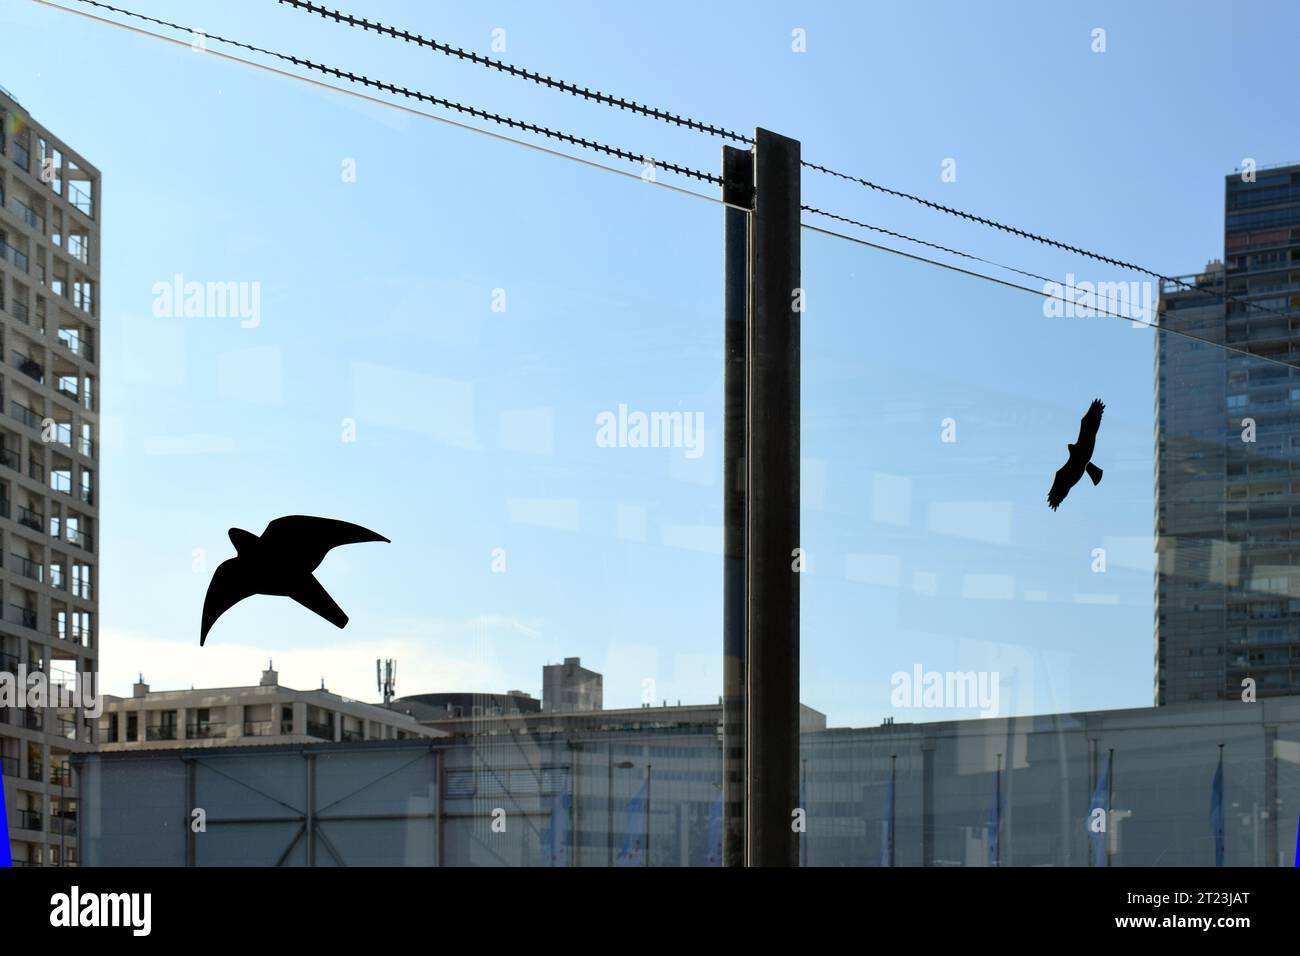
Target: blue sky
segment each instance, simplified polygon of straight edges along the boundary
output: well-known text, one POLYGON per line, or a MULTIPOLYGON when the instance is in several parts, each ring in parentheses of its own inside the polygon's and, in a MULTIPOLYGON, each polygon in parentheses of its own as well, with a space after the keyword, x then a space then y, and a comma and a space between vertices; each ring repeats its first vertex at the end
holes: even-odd
MULTIPOLYGON (((156 687, 249 683, 272 657, 284 683, 373 698, 373 659, 399 658, 399 691, 540 689, 540 666, 572 655, 605 674, 606 706, 715 699, 721 690, 721 212, 717 206, 27 3, 0 10, 0 84, 103 171, 101 646, 106 691, 123 693, 138 670, 156 687), (224 532, 299 511, 354 519, 394 540, 335 551, 318 575, 353 620, 342 632, 283 599, 254 598, 229 611, 200 651, 197 620, 210 570, 233 553, 224 532), (618 408, 702 413, 705 450, 598 447, 595 417, 618 408), (184 281, 259 283, 260 319, 155 316, 155 286, 184 281)), ((1151 332, 1108 319, 1048 319, 1036 297, 805 232, 803 698, 837 725, 945 717, 949 712, 890 710, 890 674, 899 670, 995 669, 1004 675, 1004 714, 1146 705, 1151 701, 1151 332), (1106 400, 1102 486, 1080 486, 1056 515, 1041 500, 1091 398, 1106 400), (1107 548, 1107 572, 1092 571, 1093 548, 1107 548), (939 440, 945 417, 956 420, 957 442, 939 440)), ((1249 156, 1262 165, 1299 159, 1289 72, 1297 14, 1283 3, 1257 5, 1247 19, 1218 4, 837 4, 657 5, 357 2, 352 11, 486 53, 499 27, 511 62, 746 132, 759 125, 801 139, 805 158, 1180 276, 1222 254, 1223 177, 1249 156), (807 52, 791 51, 793 29, 806 30, 807 52), (1093 28, 1106 30, 1106 52, 1091 51, 1093 28), (956 182, 941 181, 944 160, 955 159, 956 182)), ((707 170, 716 170, 722 141, 603 108, 262 1, 173 3, 139 0, 138 10, 707 170)), ((803 201, 1060 279, 1140 279, 808 172, 803 201)))

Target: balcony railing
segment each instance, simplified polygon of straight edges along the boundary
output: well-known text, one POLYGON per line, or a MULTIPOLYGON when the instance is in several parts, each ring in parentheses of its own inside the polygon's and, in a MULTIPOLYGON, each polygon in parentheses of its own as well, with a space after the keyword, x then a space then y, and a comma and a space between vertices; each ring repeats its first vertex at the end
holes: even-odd
POLYGON ((8 619, 13 623, 19 624, 21 626, 33 629, 37 628, 37 614, 35 610, 10 603, 8 619))
POLYGON ((20 757, 0 756, 0 775, 18 778, 20 775, 20 757))
POLYGON ((3 240, 0 240, 0 259, 7 260, 18 269, 24 273, 28 273, 29 265, 28 256, 3 240))
POLYGON ((45 220, 32 207, 20 200, 16 196, 12 198, 12 203, 19 211, 21 217, 29 226, 38 231, 44 233, 45 225, 45 220))
POLYGON ((16 141, 13 144, 13 159, 16 164, 25 171, 29 171, 30 161, 30 155, 29 148, 23 144, 16 141))
MULTIPOLYGON (((21 725, 27 729, 42 730, 43 726, 42 713, 39 711, 28 708, 24 708, 22 712, 23 716, 21 725)), ((32 779, 40 779, 40 768, 37 766, 37 776, 32 779)))
POLYGON ((44 369, 42 365, 31 358, 15 350, 12 354, 12 365, 21 372, 39 383, 43 383, 44 369))
POLYGON ((55 733, 59 736, 71 740, 76 740, 78 735, 77 724, 75 720, 62 717, 58 717, 56 724, 55 733))
POLYGON ((29 762, 28 773, 27 775, 29 780, 40 782, 43 780, 43 768, 40 761, 29 762))
POLYGON ((90 196, 70 180, 67 184, 67 197, 72 206, 88 217, 93 217, 93 202, 90 196))
POLYGON ((223 738, 225 734, 225 724, 221 722, 199 722, 186 724, 186 739, 202 739, 223 738))
POLYGON ((77 830, 77 820, 75 815, 70 816, 64 815, 51 815, 49 819, 49 832, 56 834, 75 835, 77 830))
POLYGON ((80 499, 87 504, 92 505, 94 504, 94 496, 93 489, 89 487, 83 486, 80 489, 80 499))
POLYGON ((293 734, 292 721, 280 721, 278 732, 276 728, 277 721, 272 720, 262 720, 258 721, 245 721, 243 727, 245 736, 272 736, 278 734, 287 736, 293 734))
POLYGON ((20 574, 38 582, 43 580, 42 565, 24 556, 12 553, 10 565, 20 574))
POLYGON ((17 513, 17 522, 22 525, 37 531, 42 531, 44 527, 44 515, 33 511, 25 506, 19 506, 17 513))
POLYGON ((39 811, 29 810, 19 810, 19 828, 34 831, 43 831, 42 815, 39 811))
POLYGON ((29 427, 39 431, 41 428, 41 418, 31 409, 14 400, 10 400, 10 415, 29 427))
POLYGON ((177 739, 177 728, 174 726, 151 726, 146 728, 146 739, 149 741, 169 741, 177 739))
POLYGON ((39 481, 44 481, 45 470, 43 465, 33 459, 29 459, 28 471, 30 476, 39 481))
POLYGON ((364 740, 364 735, 362 731, 356 730, 345 730, 340 731, 340 739, 345 742, 358 742, 364 740))
POLYGON ((306 729, 307 735, 321 739, 330 741, 334 740, 334 734, 332 726, 327 723, 319 723, 308 721, 306 725, 306 729))
POLYGON ((15 317, 24 324, 29 324, 29 309, 26 303, 15 299, 10 305, 10 311, 15 317))
POLYGON ((49 780, 50 785, 69 787, 72 783, 72 775, 71 766, 52 767, 49 780))
POLYGON ((10 468, 16 471, 21 471, 21 459, 17 452, 13 449, 0 447, 0 464, 10 468))

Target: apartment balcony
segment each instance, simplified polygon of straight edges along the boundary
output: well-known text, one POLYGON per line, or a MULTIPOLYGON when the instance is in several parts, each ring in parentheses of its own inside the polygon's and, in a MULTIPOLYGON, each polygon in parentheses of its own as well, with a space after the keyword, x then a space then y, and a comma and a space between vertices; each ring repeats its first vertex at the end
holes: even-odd
POLYGON ((291 735, 293 730, 291 721, 279 721, 277 730, 277 722, 273 720, 263 720, 259 721, 245 721, 243 726, 244 736, 258 736, 291 735))
POLYGON ((44 467, 33 459, 29 459, 28 468, 29 476, 38 481, 44 481, 45 471, 44 467))
POLYGON ((43 822, 42 815, 39 811, 29 810, 19 810, 19 817, 18 828, 33 831, 43 831, 43 822))
POLYGON ((174 726, 163 726, 151 726, 146 728, 146 739, 149 741, 173 741, 177 739, 177 728, 174 726))
POLYGON ((72 784, 72 771, 70 766, 64 765, 57 767, 52 767, 49 780, 50 784, 55 786, 70 787, 72 784))
POLYGON ((20 776, 20 758, 15 756, 4 756, 0 758, 0 776, 7 776, 17 778, 20 776))
POLYGON ((49 819, 49 833, 75 836, 77 831, 77 819, 74 813, 73 815, 51 815, 49 819))
POLYGON ((19 506, 17 513, 17 523, 31 529, 39 532, 44 530, 44 514, 33 511, 25 506, 19 506))
POLYGON ((24 324, 30 324, 29 319, 29 309, 26 303, 15 299, 10 304, 9 310, 14 317, 24 324))
POLYGON ((84 486, 79 489, 79 496, 82 501, 89 505, 94 505, 94 496, 93 489, 84 486))
POLYGON ((37 629, 37 613, 34 609, 23 607, 18 605, 10 604, 6 618, 9 622, 31 629, 37 629))
POLYGON ((0 670, 11 674, 16 673, 20 659, 15 655, 4 652, 0 652, 0 670))
POLYGON ((16 197, 12 197, 12 205, 19 211, 20 217, 30 227, 43 234, 45 230, 45 219, 41 216, 30 206, 20 200, 16 197))
POLYGON ((225 737, 225 724, 221 722, 186 723, 186 739, 212 739, 225 737))
POLYGON ((66 197, 71 205, 85 216, 93 219, 93 201, 90 196, 73 182, 69 181, 66 185, 66 197))
POLYGON ((13 366, 25 375, 39 383, 44 384, 44 366, 24 354, 14 351, 11 359, 13 366))
POLYGON ((29 780, 37 782, 43 782, 43 768, 40 762, 30 762, 27 776, 29 780))
POLYGON ((334 741, 334 734, 332 726, 326 722, 325 724, 308 721, 306 725, 306 735, 329 741, 334 741))
POLYGON ((40 431, 42 419, 31 409, 12 399, 10 405, 10 412, 11 416, 34 430, 40 431))
POLYGON ((13 144, 12 159, 17 166, 25 171, 30 171, 30 154, 28 146, 16 141, 13 144))
POLYGON ((358 742, 364 740, 364 735, 362 731, 356 730, 342 730, 340 733, 340 739, 344 742, 358 742))
POLYGON ((28 256, 20 251, 15 247, 9 244, 5 241, 0 240, 0 260, 6 260, 23 273, 29 272, 29 263, 28 256))
MULTIPOLYGON (((41 712, 25 707, 22 711, 22 719, 20 724, 24 729, 39 730, 43 730, 43 722, 41 712)), ((31 779, 40 779, 39 767, 37 767, 37 776, 31 779)))
POLYGON ((11 552, 9 566, 20 574, 39 583, 43 580, 43 566, 27 557, 12 553, 11 552))

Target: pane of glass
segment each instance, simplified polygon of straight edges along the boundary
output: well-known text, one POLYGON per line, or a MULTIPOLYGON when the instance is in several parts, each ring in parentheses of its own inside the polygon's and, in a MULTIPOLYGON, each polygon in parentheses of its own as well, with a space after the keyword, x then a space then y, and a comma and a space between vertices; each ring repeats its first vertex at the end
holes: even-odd
MULTIPOLYGON (((1291 541, 1296 370, 1175 333, 1225 336, 1222 302, 1191 291, 1168 296, 1161 331, 805 230, 802 266, 810 304, 803 321, 802 644, 802 701, 824 713, 833 731, 803 735, 808 865, 1107 865, 1215 865, 1215 836, 1208 809, 1220 807, 1228 865, 1280 865, 1295 843, 1297 726, 1270 702, 1243 703, 1245 678, 1275 694, 1295 691, 1291 642, 1300 638, 1282 619, 1298 594, 1291 541), (1105 403, 1093 451, 1074 456, 1068 446, 1087 442, 1084 418, 1095 398, 1105 403), (1049 487, 1072 460, 1074 484, 1055 512, 1048 505, 1049 487), (1100 471, 1096 486, 1083 469, 1087 460, 1100 471)), ((1153 315, 1159 289, 1141 283, 1112 292, 1123 315, 1153 315)), ((1228 325, 1229 341, 1245 333, 1245 322, 1228 325)))

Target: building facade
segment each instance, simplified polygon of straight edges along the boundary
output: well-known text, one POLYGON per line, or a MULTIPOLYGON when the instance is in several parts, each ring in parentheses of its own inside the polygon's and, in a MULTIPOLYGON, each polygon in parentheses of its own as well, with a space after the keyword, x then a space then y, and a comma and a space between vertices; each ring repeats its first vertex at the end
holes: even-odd
POLYGON ((1259 696, 1282 696, 1300 692, 1300 530, 1300 373, 1285 366, 1300 364, 1300 164, 1238 172, 1226 178, 1224 259, 1221 269, 1210 267, 1201 275, 1162 287, 1157 353, 1156 516, 1158 563, 1155 624, 1156 704, 1240 697, 1248 678, 1259 696), (1236 351, 1228 351, 1172 333, 1183 332, 1236 351))
POLYGON ((420 724, 404 711, 351 700, 324 690, 301 691, 278 685, 278 672, 268 668, 257 686, 153 692, 142 680, 134 686, 131 699, 105 695, 99 730, 100 750, 106 752, 187 748, 194 749, 321 742, 356 742, 444 736, 443 732, 420 724))
MULTIPOLYGON (((102 183, 99 171, 27 112, 13 96, 0 88, 0 590, 0 673, 42 673, 50 684, 82 696, 96 681, 98 649, 97 592, 99 413, 98 385, 100 238, 102 183)), ((0 757, 14 865, 57 865, 77 863, 75 785, 68 757, 94 746, 96 725, 83 708, 19 706, 0 709, 0 757)))

